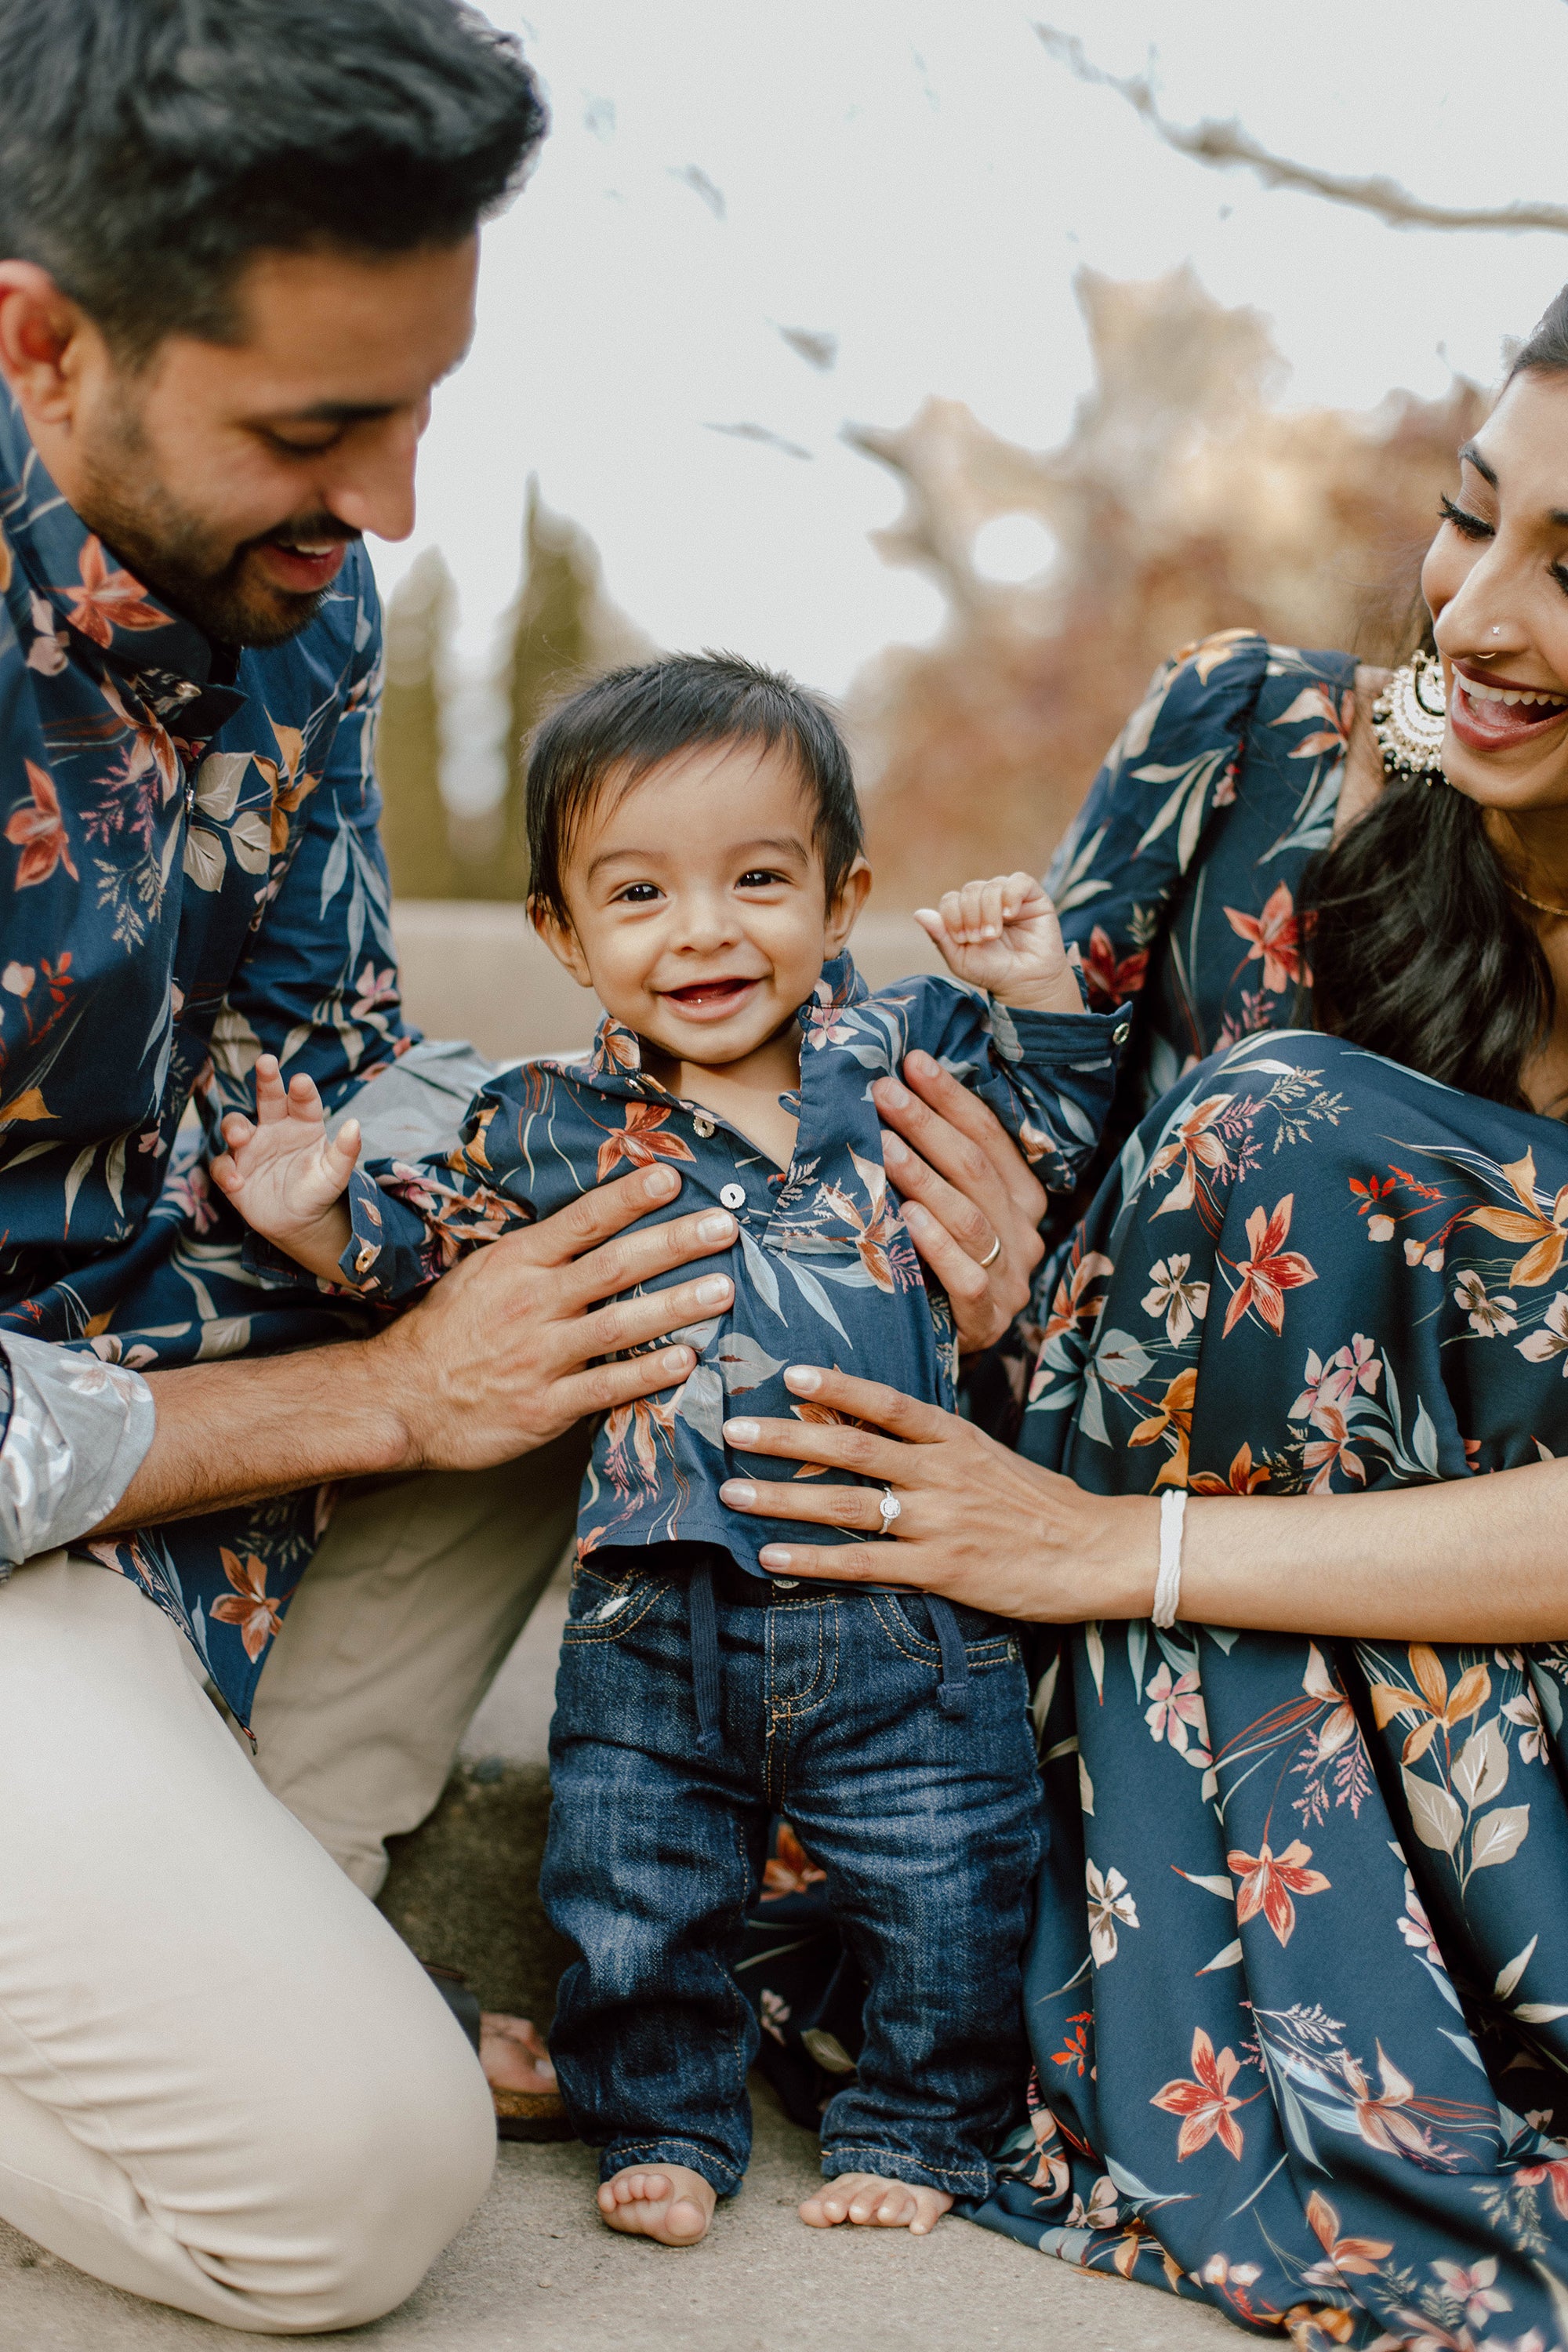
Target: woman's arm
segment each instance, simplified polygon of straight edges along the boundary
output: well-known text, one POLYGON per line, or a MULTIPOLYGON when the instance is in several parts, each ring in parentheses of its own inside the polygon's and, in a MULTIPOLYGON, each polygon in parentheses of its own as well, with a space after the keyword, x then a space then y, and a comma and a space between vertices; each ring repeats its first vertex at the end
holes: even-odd
MULTIPOLYGON (((1321 1634, 1479 1643, 1568 1639, 1568 1461, 1550 1461, 1477 1478, 1348 1496, 1193 1497, 1186 1511, 1180 1614, 1189 1622, 1321 1634)), ((750 1453, 855 1472, 882 1483, 899 1498, 895 1558, 884 1541, 764 1549, 763 1565, 787 1576, 900 1583, 1023 1621, 1066 1622, 1149 1614, 1159 1558, 1158 1501, 1152 1496, 1097 1496, 1001 1446, 968 1423, 878 1384, 806 1367, 784 1375, 792 1392, 869 1426, 731 1419, 726 1435, 750 1453)), ((727 1506, 742 1513, 880 1532, 879 1496, 866 1489, 731 1481, 721 1490, 727 1506)))

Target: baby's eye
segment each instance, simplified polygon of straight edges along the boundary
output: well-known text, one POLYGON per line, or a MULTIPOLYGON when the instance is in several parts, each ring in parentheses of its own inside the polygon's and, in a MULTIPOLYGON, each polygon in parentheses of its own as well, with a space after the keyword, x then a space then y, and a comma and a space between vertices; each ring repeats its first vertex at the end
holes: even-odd
POLYGON ((737 887, 741 888, 758 888, 778 885, 786 878, 776 872, 763 869, 750 869, 740 877, 737 887))
POLYGON ((628 886, 616 895, 616 903, 637 904, 647 904, 654 901, 662 895, 657 886, 645 882, 628 886))

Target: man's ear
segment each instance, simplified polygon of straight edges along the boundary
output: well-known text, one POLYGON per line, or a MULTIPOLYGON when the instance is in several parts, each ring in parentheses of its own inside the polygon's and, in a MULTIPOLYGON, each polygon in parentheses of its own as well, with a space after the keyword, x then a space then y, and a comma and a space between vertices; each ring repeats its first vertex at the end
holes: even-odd
POLYGON ((31 262, 0 259, 0 373, 16 398, 29 426, 69 427, 77 407, 83 359, 89 341, 101 346, 101 336, 77 303, 65 294, 47 270, 31 262))
POLYGON ((845 945, 863 908, 872 883, 872 872, 864 856, 857 856, 827 912, 826 942, 831 954, 837 954, 845 945))
POLYGON ((594 984, 586 961, 574 928, 552 908, 532 898, 527 903, 530 919, 538 936, 583 988, 591 989, 594 984))

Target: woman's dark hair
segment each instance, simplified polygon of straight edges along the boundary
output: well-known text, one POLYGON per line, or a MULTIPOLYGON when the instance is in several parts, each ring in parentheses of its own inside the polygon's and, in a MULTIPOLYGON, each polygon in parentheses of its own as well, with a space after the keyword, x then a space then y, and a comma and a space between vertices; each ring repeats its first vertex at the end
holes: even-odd
POLYGON ((707 652, 700 656, 680 655, 609 673, 556 706, 534 734, 527 770, 526 820, 531 864, 530 906, 567 921, 563 867, 574 832, 611 776, 623 794, 665 761, 696 744, 786 745, 814 804, 813 841, 823 861, 827 899, 834 902, 863 843, 862 823, 848 751, 826 706, 787 677, 729 654, 707 652))
MULTIPOLYGON (((1317 1025, 1465 1091, 1518 1108, 1529 1108, 1520 1084, 1524 1065, 1542 1042, 1553 1016, 1554 987, 1538 939, 1510 888, 1487 832, 1482 806, 1447 785, 1391 777, 1368 813, 1312 864, 1303 882, 1302 905, 1310 924, 1317 1025)), ((1568 288, 1563 288, 1514 357, 1507 382, 1524 373, 1568 374, 1568 288)))
POLYGON ((545 104, 517 44, 458 0, 0 0, 0 254, 43 266, 130 361, 143 358, 173 331, 224 341, 239 331, 231 301, 236 279, 256 252, 330 247, 384 255, 459 241, 508 198, 547 130, 545 104))

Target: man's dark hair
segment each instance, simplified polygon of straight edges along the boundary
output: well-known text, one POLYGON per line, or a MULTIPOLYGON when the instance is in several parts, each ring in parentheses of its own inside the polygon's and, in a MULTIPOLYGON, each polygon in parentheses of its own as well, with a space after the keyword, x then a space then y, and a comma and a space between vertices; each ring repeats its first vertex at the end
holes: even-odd
POLYGON ((623 793, 662 763, 695 745, 727 743, 788 748, 815 808, 811 837, 823 861, 827 902, 834 902, 863 843, 862 823, 848 751, 827 708, 788 677, 730 654, 707 652, 700 656, 681 655, 612 671, 560 704, 544 719, 534 736, 527 772, 526 816, 531 865, 530 904, 563 923, 568 919, 562 871, 574 833, 596 796, 611 779, 623 793))
POLYGON ((548 126, 544 101, 517 44, 458 0, 0 0, 0 255, 43 266, 129 359, 142 358, 172 331, 223 341, 240 331, 231 299, 236 278, 257 252, 325 247, 386 255, 461 241, 514 190, 548 126))

